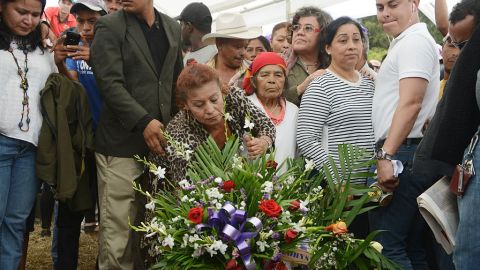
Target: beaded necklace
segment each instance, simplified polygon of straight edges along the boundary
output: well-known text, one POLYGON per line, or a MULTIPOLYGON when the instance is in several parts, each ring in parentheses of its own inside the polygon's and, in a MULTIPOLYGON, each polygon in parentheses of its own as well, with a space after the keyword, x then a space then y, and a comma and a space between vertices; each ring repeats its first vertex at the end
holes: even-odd
POLYGON ((23 92, 22 109, 21 118, 18 124, 19 129, 24 132, 29 132, 30 121, 29 112, 30 112, 28 91, 29 85, 27 77, 28 69, 28 49, 23 47, 23 52, 25 56, 24 66, 24 70, 22 70, 19 64, 17 59, 13 52, 14 50, 11 46, 8 50, 12 56, 17 67, 17 73, 21 79, 20 89, 21 88, 23 92), (24 118, 25 120, 26 127, 24 127, 24 118))

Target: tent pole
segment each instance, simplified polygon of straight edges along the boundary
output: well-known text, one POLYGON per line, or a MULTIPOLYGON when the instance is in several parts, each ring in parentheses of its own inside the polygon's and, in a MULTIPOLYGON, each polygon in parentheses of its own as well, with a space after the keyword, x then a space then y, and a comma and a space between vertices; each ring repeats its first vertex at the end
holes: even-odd
POLYGON ((291 6, 291 2, 290 0, 286 0, 286 21, 289 21, 290 19, 291 6))

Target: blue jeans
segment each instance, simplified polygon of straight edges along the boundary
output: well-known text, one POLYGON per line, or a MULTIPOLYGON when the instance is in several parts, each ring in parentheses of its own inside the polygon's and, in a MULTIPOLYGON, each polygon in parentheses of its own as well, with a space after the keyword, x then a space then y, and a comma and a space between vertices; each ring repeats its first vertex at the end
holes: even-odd
POLYGON ((7 137, 0 134, 0 269, 5 270, 17 270, 22 254, 22 247, 27 217, 28 217, 33 206, 37 190, 38 184, 35 173, 36 147, 30 143, 23 141, 7 137))
POLYGON ((413 174, 412 170, 413 158, 417 145, 401 145, 394 159, 399 160, 404 164, 404 171, 399 175, 399 185, 394 192, 393 199, 390 204, 384 207, 379 207, 369 212, 370 231, 379 230, 384 230, 378 235, 376 240, 382 244, 384 248, 382 253, 405 269, 428 269, 425 250, 424 246, 426 238, 427 225, 420 213, 417 205, 416 198, 433 184, 438 178, 423 175, 413 174))
POLYGON ((457 270, 479 269, 480 261, 480 230, 479 232, 480 216, 478 212, 480 205, 480 146, 478 142, 473 152, 474 166, 476 174, 471 178, 468 186, 463 197, 458 198, 459 224, 456 234, 456 246, 454 252, 454 263, 457 270))

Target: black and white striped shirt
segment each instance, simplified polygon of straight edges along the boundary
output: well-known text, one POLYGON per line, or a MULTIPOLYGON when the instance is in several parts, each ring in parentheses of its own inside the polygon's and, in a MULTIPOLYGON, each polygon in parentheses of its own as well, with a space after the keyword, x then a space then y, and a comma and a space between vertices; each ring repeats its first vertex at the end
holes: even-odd
MULTIPOLYGON (((297 124, 297 143, 301 153, 307 158, 313 160, 317 169, 322 169, 324 161, 328 163, 328 155, 331 155, 338 166, 338 145, 347 143, 362 147, 373 153, 374 147, 374 137, 372 121, 372 105, 374 90, 374 81, 359 75, 359 80, 354 83, 342 79, 331 71, 327 70, 325 74, 313 80, 302 97, 297 124)), ((352 183, 364 183, 364 179, 352 180, 352 183)))

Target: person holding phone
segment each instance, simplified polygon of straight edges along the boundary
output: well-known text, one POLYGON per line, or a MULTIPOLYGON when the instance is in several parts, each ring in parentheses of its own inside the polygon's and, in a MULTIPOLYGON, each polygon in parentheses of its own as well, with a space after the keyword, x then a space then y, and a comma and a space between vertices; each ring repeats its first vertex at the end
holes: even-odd
MULTIPOLYGON (((86 91, 89 103, 90 111, 92 113, 93 127, 95 132, 98 123, 102 101, 93 72, 89 64, 90 56, 90 45, 93 41, 94 35, 94 27, 98 19, 102 16, 107 14, 106 6, 102 0, 78 0, 72 7, 70 11, 75 17, 77 22, 77 33, 70 31, 65 34, 57 43, 55 50, 55 62, 60 72, 73 80, 78 81, 82 84, 86 91)), ((65 203, 59 202, 57 222, 57 240, 57 260, 53 262, 55 269, 76 269, 78 257, 78 247, 80 231, 80 225, 84 216, 86 220, 84 230, 88 230, 92 231, 96 228, 95 208, 97 195, 96 166, 94 155, 92 151, 87 154, 85 161, 89 164, 89 179, 92 179, 90 186, 92 191, 91 198, 94 206, 93 209, 86 211, 72 212, 65 203)))

